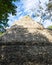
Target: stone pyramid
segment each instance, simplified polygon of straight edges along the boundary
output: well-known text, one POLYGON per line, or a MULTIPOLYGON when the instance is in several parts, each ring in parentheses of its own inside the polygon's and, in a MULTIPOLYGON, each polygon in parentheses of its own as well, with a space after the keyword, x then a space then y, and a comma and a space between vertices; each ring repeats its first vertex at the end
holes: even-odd
POLYGON ((33 20, 28 16, 26 16, 21 19, 13 23, 13 24, 10 29, 7 29, 6 33, 3 34, 0 38, 0 65, 2 64, 3 65, 52 65, 52 31, 44 28, 41 24, 38 23, 33 20))
POLYGON ((13 25, 16 25, 14 24, 22 26, 25 28, 26 28, 35 29, 33 28, 43 29, 43 26, 39 23, 38 23, 32 19, 32 18, 28 16, 24 16, 23 18, 19 20, 14 22, 13 25))
POLYGON ((21 42, 27 43, 28 42, 31 43, 29 42, 38 43, 50 43, 48 42, 52 43, 52 31, 45 29, 44 28, 41 24, 36 22, 33 20, 31 20, 33 19, 28 16, 24 16, 23 18, 19 20, 14 22, 10 29, 8 29, 4 35, 0 37, 0 42, 5 43, 10 43, 8 42, 13 43, 18 42, 22 43, 21 42))

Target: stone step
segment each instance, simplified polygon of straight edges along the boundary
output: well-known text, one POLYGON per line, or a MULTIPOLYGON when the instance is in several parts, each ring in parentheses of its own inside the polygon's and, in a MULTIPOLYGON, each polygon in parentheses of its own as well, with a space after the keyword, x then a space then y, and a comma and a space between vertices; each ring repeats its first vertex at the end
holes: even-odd
POLYGON ((43 46, 35 45, 28 45, 30 46, 26 45, 4 45, 0 46, 0 64, 2 65, 52 65, 52 45, 47 45, 45 46, 41 45, 43 46), (4 63, 5 64, 3 64, 3 63, 4 63))

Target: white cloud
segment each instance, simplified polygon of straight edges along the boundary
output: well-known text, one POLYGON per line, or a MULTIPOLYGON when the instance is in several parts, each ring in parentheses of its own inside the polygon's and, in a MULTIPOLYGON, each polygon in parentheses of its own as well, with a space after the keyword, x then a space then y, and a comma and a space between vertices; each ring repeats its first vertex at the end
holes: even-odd
POLYGON ((46 3, 44 2, 48 3, 49 0, 39 0, 43 3, 46 3))
MULTIPOLYGON (((16 12, 17 16, 14 16, 10 15, 9 19, 10 17, 10 19, 8 23, 11 25, 12 25, 13 21, 14 21, 23 17, 24 15, 24 14, 32 16, 32 14, 36 14, 37 12, 38 7, 39 9, 39 0, 21 0, 21 1, 17 3, 18 2, 14 3, 19 7, 15 10, 17 10, 17 14, 16 12), (35 9, 36 9, 36 10, 35 11, 35 9)), ((41 2, 41 6, 44 8, 46 8, 44 4, 46 1, 48 3, 49 0, 40 0, 41 2)), ((50 21, 46 21, 43 23, 45 27, 46 27, 51 24, 52 24, 50 21)), ((37 19, 33 19, 39 22, 40 21, 40 17, 35 18, 37 19)), ((43 12, 45 12, 44 9, 43 12)), ((40 15, 42 14, 40 13, 39 13, 40 15)))
POLYGON ((31 11, 37 9, 38 8, 40 4, 39 5, 39 1, 41 1, 41 6, 45 9, 46 8, 44 4, 47 3, 48 3, 49 0, 21 0, 21 1, 23 4, 24 9, 28 12, 30 9, 31 11))
POLYGON ((37 1, 39 0, 21 0, 23 4, 23 8, 24 7, 26 11, 32 10, 38 7, 39 2, 37 1))
POLYGON ((52 25, 52 22, 50 20, 46 20, 43 25, 44 25, 45 28, 49 26, 50 25, 52 25))

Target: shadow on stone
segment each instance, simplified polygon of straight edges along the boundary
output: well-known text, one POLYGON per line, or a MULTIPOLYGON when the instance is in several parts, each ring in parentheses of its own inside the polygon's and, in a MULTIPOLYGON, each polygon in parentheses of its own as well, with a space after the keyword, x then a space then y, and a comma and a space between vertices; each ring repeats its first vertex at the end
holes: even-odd
POLYGON ((51 65, 52 63, 52 46, 48 39, 46 38, 48 37, 46 37, 39 32, 38 33, 38 28, 37 30, 36 28, 34 33, 30 33, 27 28, 22 27, 24 26, 20 26, 14 25, 16 26, 13 26, 8 30, 6 32, 0 39, 0 65, 47 65, 45 64, 49 65, 47 64, 51 65))

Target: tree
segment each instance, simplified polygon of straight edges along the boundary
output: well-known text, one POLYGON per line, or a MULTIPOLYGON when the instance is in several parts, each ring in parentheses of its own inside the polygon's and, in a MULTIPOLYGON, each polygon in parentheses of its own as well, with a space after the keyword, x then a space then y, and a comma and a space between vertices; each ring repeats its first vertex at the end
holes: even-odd
POLYGON ((41 18, 40 19, 40 23, 44 24, 42 23, 46 20, 51 20, 52 22, 52 1, 49 1, 49 3, 44 2, 46 3, 44 3, 45 7, 45 9, 42 5, 41 7, 41 1, 39 0, 39 7, 38 5, 39 8, 38 9, 34 9, 35 12, 35 10, 38 11, 34 13, 33 16, 41 18))
MULTIPOLYGON (((13 2, 17 1, 17 0, 0 0, 0 30, 1 30, 1 28, 4 29, 6 26, 8 26, 7 22, 8 22, 8 17, 10 16, 8 14, 12 13, 12 15, 15 15, 16 12, 16 10, 15 10, 17 8, 13 2)), ((19 1, 19 0, 18 1, 19 1)))
POLYGON ((48 10, 52 11, 52 1, 50 0, 49 1, 48 6, 48 10))
POLYGON ((41 12, 41 17, 43 23, 46 19, 48 19, 52 20, 51 16, 52 6, 52 2, 50 0, 48 4, 45 3, 46 9, 44 10, 42 6, 39 6, 39 8, 41 12), (44 12, 43 13, 43 11, 44 11, 44 12), (48 16, 48 14, 49 14, 49 15, 48 16))
POLYGON ((52 25, 48 26, 49 27, 47 28, 52 30, 52 25))

